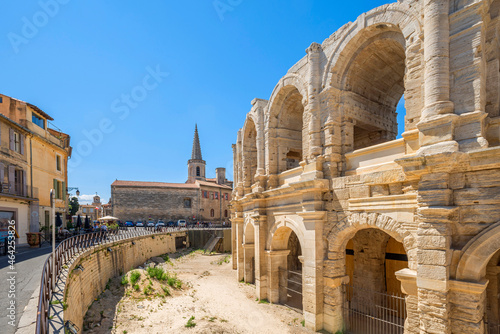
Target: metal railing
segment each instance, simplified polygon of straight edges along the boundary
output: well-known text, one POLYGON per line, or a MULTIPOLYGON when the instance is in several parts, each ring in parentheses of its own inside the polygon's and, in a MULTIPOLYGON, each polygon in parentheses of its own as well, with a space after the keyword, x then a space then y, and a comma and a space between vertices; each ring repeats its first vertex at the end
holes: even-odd
POLYGON ((405 297, 401 295, 374 291, 345 284, 343 286, 343 298, 344 322, 348 333, 355 334, 404 334, 404 324, 406 317, 406 308, 405 297))
POLYGON ((287 270, 283 268, 279 268, 280 278, 279 282, 279 286, 280 290, 287 294, 281 299, 281 300, 284 305, 294 309, 297 311, 302 312, 303 305, 302 304, 303 299, 302 280, 302 271, 297 271, 287 270))
MULTIPOLYGON (((116 230, 112 230, 81 234, 63 240, 46 260, 42 270, 36 324, 36 334, 44 334, 48 332, 49 320, 49 306, 53 291, 54 281, 61 272, 62 267, 75 256, 91 247, 107 243, 113 243, 122 240, 158 233, 181 232, 189 230, 207 230, 207 228, 189 228, 163 227, 159 228, 153 227, 122 227, 116 230), (55 275, 53 275, 52 268, 53 261, 55 261, 54 266, 55 275)), ((231 227, 224 228, 212 228, 215 229, 227 229, 231 227)))

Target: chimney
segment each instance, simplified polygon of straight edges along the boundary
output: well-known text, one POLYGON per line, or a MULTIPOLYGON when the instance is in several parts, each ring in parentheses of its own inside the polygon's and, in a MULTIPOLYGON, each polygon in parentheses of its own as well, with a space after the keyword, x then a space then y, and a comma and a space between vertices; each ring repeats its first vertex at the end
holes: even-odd
POLYGON ((225 172, 226 174, 226 169, 221 167, 217 168, 216 169, 216 182, 221 185, 225 184, 226 179, 225 172))

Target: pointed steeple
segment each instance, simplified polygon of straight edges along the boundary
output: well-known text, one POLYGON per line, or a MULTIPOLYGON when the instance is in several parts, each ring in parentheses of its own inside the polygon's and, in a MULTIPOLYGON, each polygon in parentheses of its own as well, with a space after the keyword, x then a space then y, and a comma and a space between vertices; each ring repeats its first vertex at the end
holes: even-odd
POLYGON ((194 135, 192 151, 192 155, 191 159, 194 160, 203 160, 202 157, 201 149, 200 144, 198 132, 197 128, 197 124, 195 124, 195 131, 194 135))
POLYGON ((201 148, 199 138, 198 132, 197 125, 195 125, 195 130, 193 142, 192 153, 191 159, 188 162, 188 178, 187 183, 193 183, 197 180, 205 181, 205 170, 206 162, 202 158, 201 148))

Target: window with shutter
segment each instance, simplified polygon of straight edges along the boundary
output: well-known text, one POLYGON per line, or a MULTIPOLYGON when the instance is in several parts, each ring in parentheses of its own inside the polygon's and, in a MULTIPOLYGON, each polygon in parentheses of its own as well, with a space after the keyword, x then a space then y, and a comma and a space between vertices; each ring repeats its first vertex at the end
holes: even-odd
POLYGON ((9 128, 9 146, 10 150, 15 150, 14 143, 14 130, 11 128, 9 128))

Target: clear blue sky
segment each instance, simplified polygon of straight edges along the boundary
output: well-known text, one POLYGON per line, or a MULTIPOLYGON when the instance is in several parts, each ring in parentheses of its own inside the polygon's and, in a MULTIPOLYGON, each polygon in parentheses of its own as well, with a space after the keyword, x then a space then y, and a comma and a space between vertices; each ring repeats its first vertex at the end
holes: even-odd
POLYGON ((82 195, 99 194, 106 203, 110 196, 110 185, 115 179, 146 181, 185 182, 187 175, 186 163, 191 154, 194 125, 198 124, 203 156, 207 163, 207 177, 214 177, 216 167, 226 167, 232 179, 232 144, 255 97, 268 99, 275 85, 291 66, 305 55, 305 49, 313 42, 321 42, 345 23, 355 20, 358 15, 388 2, 374 0, 350 1, 279 0, 275 1, 225 0, 140 1, 124 0, 101 1, 53 0, 29 1, 4 1, 0 26, 1 93, 35 104, 54 118, 54 125, 70 135, 74 154, 70 162, 69 186, 78 187, 82 195), (159 69, 163 74, 156 80, 143 81, 146 75, 159 69), (127 104, 123 96, 133 94, 140 102, 127 104), (215 9, 215 5, 226 4, 225 12, 215 9), (91 143, 85 132, 93 134, 91 143))

